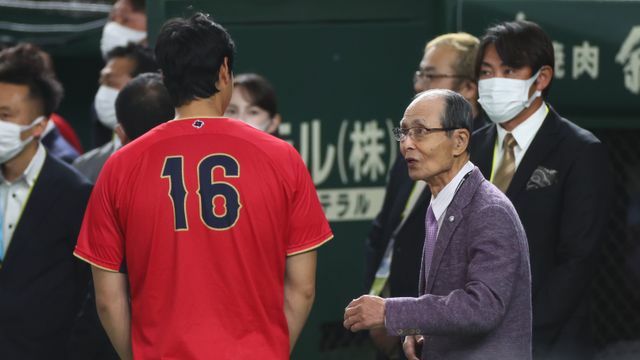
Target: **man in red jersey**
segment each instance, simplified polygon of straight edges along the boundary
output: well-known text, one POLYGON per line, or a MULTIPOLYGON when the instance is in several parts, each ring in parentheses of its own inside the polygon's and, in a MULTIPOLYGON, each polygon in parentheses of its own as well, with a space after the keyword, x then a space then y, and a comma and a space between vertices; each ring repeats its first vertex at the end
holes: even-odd
POLYGON ((165 84, 176 106, 176 119, 157 127, 126 146, 109 158, 94 188, 75 251, 77 256, 92 264, 98 311, 103 325, 122 359, 235 359, 240 358, 287 359, 306 320, 314 298, 316 257, 314 249, 333 237, 308 172, 296 150, 285 142, 252 127, 239 120, 222 117, 232 94, 234 45, 227 31, 202 13, 187 19, 172 19, 161 28, 156 45, 156 56, 164 77, 165 84))

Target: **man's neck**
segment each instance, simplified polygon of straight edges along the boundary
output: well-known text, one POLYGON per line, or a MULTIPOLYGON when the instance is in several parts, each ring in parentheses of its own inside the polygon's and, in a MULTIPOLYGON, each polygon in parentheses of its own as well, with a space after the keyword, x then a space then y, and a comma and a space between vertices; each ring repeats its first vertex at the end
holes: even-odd
POLYGON ((502 127, 507 131, 510 132, 529 118, 533 114, 542 106, 544 102, 542 97, 538 97, 528 108, 526 108, 513 119, 498 125, 502 127))
POLYGON ((1 165, 3 176, 7 181, 12 182, 22 176, 35 155, 37 151, 39 145, 39 141, 35 138, 32 142, 26 145, 22 152, 21 152, 15 157, 11 159, 5 163, 1 165))
POLYGON ((176 108, 175 111, 175 119, 198 117, 219 117, 223 116, 225 109, 222 104, 222 103, 216 96, 204 99, 197 99, 193 100, 187 104, 176 108))
POLYGON ((435 198, 442 189, 453 180, 453 179, 460 171, 469 160, 469 155, 466 153, 454 159, 454 162, 452 166, 449 170, 435 176, 425 180, 428 184, 432 194, 435 198))

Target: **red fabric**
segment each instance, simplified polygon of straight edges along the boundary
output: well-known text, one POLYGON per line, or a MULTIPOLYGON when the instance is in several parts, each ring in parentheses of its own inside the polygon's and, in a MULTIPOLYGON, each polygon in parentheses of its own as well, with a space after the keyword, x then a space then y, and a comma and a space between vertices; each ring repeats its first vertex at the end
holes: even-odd
POLYGON ((74 254, 93 264, 114 271, 121 270, 126 262, 132 302, 132 342, 135 359, 179 358, 184 359, 237 359, 242 358, 289 359, 288 330, 283 308, 286 255, 315 248, 332 237, 309 174, 297 151, 287 143, 236 120, 225 118, 172 120, 152 130, 112 155, 101 172, 91 197, 74 254), (239 165, 236 174, 233 163, 239 165))
POLYGON ((79 154, 82 154, 84 151, 78 136, 73 128, 64 118, 57 114, 53 113, 50 118, 58 129, 61 135, 68 143, 74 147, 79 154))

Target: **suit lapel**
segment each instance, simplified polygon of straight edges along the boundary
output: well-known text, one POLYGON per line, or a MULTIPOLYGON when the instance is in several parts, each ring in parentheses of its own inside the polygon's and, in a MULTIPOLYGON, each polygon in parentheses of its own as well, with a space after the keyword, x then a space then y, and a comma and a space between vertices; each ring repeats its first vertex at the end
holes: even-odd
POLYGON ((479 168, 486 179, 490 178, 491 174, 495 143, 497 134, 496 125, 491 125, 479 131, 477 136, 474 136, 473 141, 478 141, 477 146, 474 146, 474 150, 471 155, 472 155, 474 164, 479 168))
MULTIPOLYGON (((457 228, 463 220, 463 215, 462 210, 468 205, 481 182, 485 180, 480 170, 476 167, 472 172, 468 179, 463 182, 443 216, 442 225, 439 230, 434 250, 430 268, 426 284, 426 293, 431 293, 434 283, 435 278, 443 256, 457 228)), ((421 275, 423 278, 425 270, 423 265, 421 275)))
POLYGON ((54 203, 57 192, 55 191, 59 177, 51 158, 47 153, 44 163, 21 215, 10 243, 3 264, 3 268, 11 267, 14 258, 20 259, 20 252, 29 250, 29 242, 36 240, 34 235, 45 221, 42 221, 44 217, 51 213, 52 209, 56 208, 54 203))
POLYGON ((518 194, 526 188, 526 184, 533 172, 540 164, 553 150, 562 137, 558 130, 559 128, 559 117, 550 106, 549 111, 543 123, 526 152, 515 173, 506 193, 509 199, 513 200, 518 194))
POLYGON ((427 293, 431 292, 434 282, 434 280, 444 253, 447 248, 456 229, 461 222, 463 217, 461 211, 455 208, 451 209, 451 207, 443 214, 442 225, 438 233, 436 244, 434 249, 433 256, 426 285, 427 293))

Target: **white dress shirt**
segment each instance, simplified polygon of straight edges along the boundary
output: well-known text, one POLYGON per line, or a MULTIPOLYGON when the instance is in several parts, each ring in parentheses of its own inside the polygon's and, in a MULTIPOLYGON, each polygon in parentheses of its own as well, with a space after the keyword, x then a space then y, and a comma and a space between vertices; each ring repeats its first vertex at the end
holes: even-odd
POLYGON ((44 164, 46 153, 43 145, 39 144, 37 150, 34 156, 22 175, 13 182, 9 182, 5 178, 0 170, 0 201, 4 202, 0 208, 4 210, 2 218, 3 221, 2 226, 3 246, 4 244, 3 254, 5 254, 8 247, 25 205, 31 193, 31 191, 44 164))
MULTIPOLYGON (((511 131, 511 133, 518 144, 514 147, 515 167, 517 169, 528 148, 542 125, 549 111, 547 104, 543 103, 532 115, 511 131)), ((497 124, 497 136, 494 153, 491 176, 491 180, 493 180, 493 175, 496 171, 502 159, 504 153, 502 144, 508 131, 501 126, 497 124)))
POLYGON ((438 233, 443 222, 442 219, 444 214, 454 197, 458 188, 467 174, 469 174, 476 166, 469 160, 447 185, 435 196, 432 195, 431 200, 431 206, 438 224, 438 233))

